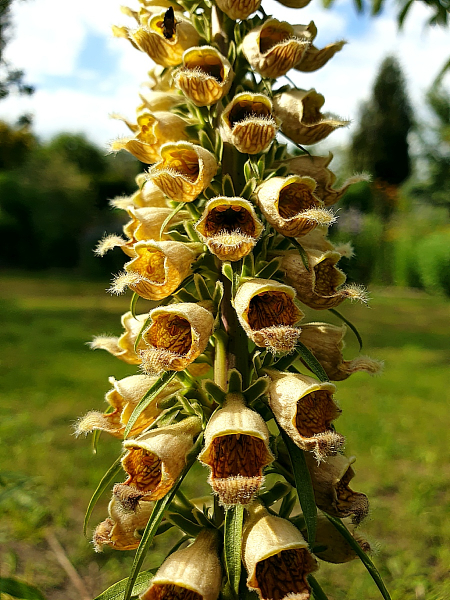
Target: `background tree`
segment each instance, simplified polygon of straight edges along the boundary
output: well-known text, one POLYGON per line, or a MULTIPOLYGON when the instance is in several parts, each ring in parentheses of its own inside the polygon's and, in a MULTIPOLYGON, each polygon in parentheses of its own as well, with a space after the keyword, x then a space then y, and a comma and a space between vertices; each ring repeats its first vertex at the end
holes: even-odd
POLYGON ((6 46, 10 39, 10 30, 11 26, 10 11, 13 0, 0 0, 0 99, 7 97, 11 91, 15 91, 21 94, 25 94, 29 95, 33 93, 34 88, 24 82, 24 74, 22 70, 16 69, 4 58, 4 51, 6 46))

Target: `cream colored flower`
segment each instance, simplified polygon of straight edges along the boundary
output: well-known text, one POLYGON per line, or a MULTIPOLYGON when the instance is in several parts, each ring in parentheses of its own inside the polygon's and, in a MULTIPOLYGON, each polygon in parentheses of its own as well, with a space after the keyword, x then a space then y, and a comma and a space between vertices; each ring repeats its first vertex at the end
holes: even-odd
POLYGON ((269 403, 278 423, 299 448, 313 453, 317 460, 322 460, 327 456, 335 454, 344 444, 346 438, 334 431, 330 424, 340 415, 341 410, 332 399, 337 387, 328 382, 322 383, 311 377, 299 374, 283 373, 271 370, 267 372, 272 380, 269 389, 269 403))
POLYGON ((182 371, 200 355, 205 350, 213 330, 214 322, 214 315, 209 311, 194 303, 179 303, 154 309, 149 313, 152 321, 148 328, 142 333, 142 338, 146 346, 140 353, 142 360, 141 368, 147 373, 159 373, 166 370, 182 371))
POLYGON ((151 90, 147 92, 138 94, 142 101, 142 106, 137 109, 141 111, 147 110, 151 112, 165 112, 169 111, 174 107, 184 102, 183 96, 177 91, 172 92, 151 90))
POLYGON ((154 506, 153 502, 141 502, 136 512, 125 511, 120 503, 113 497, 108 506, 109 517, 106 520, 100 523, 96 528, 93 535, 93 543, 96 552, 103 552, 103 546, 109 546, 114 549, 123 551, 136 549, 139 545, 140 541, 140 533, 146 526, 154 506))
POLYGON ((221 116, 221 134, 224 140, 234 145, 242 153, 255 154, 265 151, 274 139, 280 123, 273 114, 271 100, 263 94, 246 92, 242 92, 234 97, 232 101, 227 105, 221 116))
POLYGON ((181 63, 183 52, 189 48, 198 45, 199 39, 199 35, 191 23, 178 11, 175 12, 175 19, 177 23, 174 28, 170 37, 165 36, 164 19, 166 9, 156 14, 153 14, 148 20, 144 27, 139 27, 137 30, 128 32, 129 39, 136 44, 139 49, 148 54, 155 63, 164 67, 169 67, 178 65, 181 63))
POLYGON ((192 102, 198 106, 209 106, 216 103, 224 97, 230 89, 234 75, 232 68, 228 60, 215 48, 211 46, 202 46, 188 49, 183 55, 183 66, 175 72, 174 79, 175 83, 192 102))
POLYGON ((211 200, 206 204, 200 221, 196 224, 195 228, 212 253, 216 255, 220 260, 226 260, 235 261, 239 260, 251 252, 264 229, 263 225, 257 216, 252 206, 247 200, 240 198, 217 197, 211 200))
POLYGON ((141 501, 158 500, 164 497, 173 486, 186 464, 186 456, 193 447, 193 439, 201 430, 201 421, 195 417, 190 417, 175 424, 149 431, 138 438, 124 441, 124 448, 128 451, 122 460, 122 465, 128 476, 127 480, 122 484, 115 484, 113 492, 114 496, 126 510, 135 510, 141 501))
POLYGON ((336 175, 327 168, 333 157, 331 152, 326 156, 310 156, 306 155, 294 158, 289 161, 289 167, 292 172, 299 175, 312 177, 317 183, 315 194, 328 206, 335 204, 345 193, 352 184, 362 181, 369 181, 371 177, 366 174, 356 175, 350 178, 338 189, 332 187, 336 180, 336 175))
POLYGON ((310 250, 318 250, 324 252, 329 250, 337 252, 342 256, 350 258, 354 255, 353 247, 350 242, 335 245, 327 238, 328 230, 328 225, 318 225, 317 227, 303 236, 298 240, 305 249, 310 250))
POLYGON ((363 288, 353 285, 342 286, 346 280, 346 275, 335 266, 342 256, 337 252, 330 251, 322 252, 310 249, 307 253, 309 265, 309 272, 305 266, 302 259, 298 253, 288 252, 283 256, 282 265, 286 276, 286 280, 297 292, 298 299, 309 307, 318 310, 334 308, 347 298, 367 302, 367 296, 363 288))
POLYGON ((196 259, 197 252, 182 242, 166 241, 159 242, 150 240, 139 242, 134 246, 136 258, 125 264, 125 273, 118 275, 114 280, 110 289, 111 293, 122 293, 128 287, 142 297, 149 300, 159 300, 165 298, 174 292, 190 272, 192 262, 196 259))
POLYGON ((261 0, 217 0, 216 4, 227 16, 233 20, 245 20, 251 14, 257 10, 260 6, 261 0))
POLYGON ((149 80, 143 84, 145 86, 149 88, 154 91, 163 92, 171 94, 174 93, 179 94, 179 91, 175 88, 173 84, 172 69, 167 69, 163 66, 159 65, 156 65, 148 71, 149 80))
POLYGON ((248 504, 258 492, 263 480, 263 468, 275 459, 269 449, 269 433, 265 422, 258 413, 246 407, 242 394, 236 393, 229 393, 222 408, 215 412, 209 421, 205 431, 205 446, 198 458, 204 464, 210 467, 210 475, 208 481, 223 505, 248 504))
POLYGON ((300 62, 310 43, 304 36, 298 37, 295 27, 284 21, 279 21, 273 18, 268 18, 263 24, 249 32, 244 38, 242 48, 244 54, 253 69, 257 71, 262 77, 275 79, 285 74, 295 65, 300 62))
POLYGON ((243 535, 243 560, 248 574, 247 585, 250 589, 256 591, 261 600, 309 600, 311 591, 307 581, 307 575, 317 569, 317 563, 308 550, 308 544, 295 526, 287 520, 270 514, 260 505, 254 503, 250 508, 250 517, 246 520, 243 535))
POLYGON ((343 48, 347 41, 342 40, 330 44, 321 49, 319 49, 312 44, 308 48, 299 63, 294 66, 294 69, 303 72, 312 72, 317 70, 324 66, 335 54, 343 48))
MULTIPOLYGON (((109 381, 114 387, 106 394, 105 400, 114 411, 104 414, 93 410, 78 421, 76 428, 76 434, 89 433, 95 430, 105 431, 115 437, 122 438, 129 419, 134 409, 143 397, 159 378, 145 375, 133 375, 120 380, 110 377, 109 381)), ((138 418, 130 431, 130 438, 138 435, 151 425, 163 410, 157 405, 159 401, 173 394, 182 387, 178 381, 172 380, 150 403, 138 418)))
MULTIPOLYGON (((89 344, 92 349, 102 349, 107 351, 114 356, 127 363, 132 364, 140 364, 141 360, 136 353, 134 346, 138 335, 148 317, 148 313, 141 314, 134 316, 129 311, 122 315, 121 320, 124 332, 120 337, 112 337, 104 335, 94 337, 93 341, 89 344)), ((138 348, 143 348, 143 342, 139 342, 138 348)))
POLYGON ((278 232, 286 236, 293 237, 303 236, 312 230, 318 225, 329 225, 335 221, 334 215, 329 211, 323 209, 323 204, 315 195, 316 182, 311 178, 292 175, 288 177, 273 177, 263 182, 256 192, 258 204, 265 218, 278 232))
POLYGON ((137 124, 134 137, 126 137, 116 140, 111 143, 111 150, 115 152, 125 149, 142 162, 148 164, 157 162, 160 158, 160 153, 161 146, 166 143, 189 139, 186 130, 187 122, 179 116, 170 112, 159 112, 151 113, 147 110, 137 116, 137 124))
POLYGON ((165 560, 153 578, 149 589, 141 596, 141 600, 161 600, 165 599, 176 600, 217 600, 222 585, 222 569, 218 554, 217 533, 212 530, 203 530, 197 537, 193 544, 185 548, 176 551, 165 560))
POLYGON ((297 89, 274 96, 273 100, 274 112, 282 121, 281 130, 297 144, 305 145, 314 144, 324 139, 337 128, 348 126, 350 121, 342 120, 330 114, 323 114, 319 111, 325 101, 324 96, 318 93, 313 89, 309 90, 301 90, 297 89))
POLYGON ((214 177, 219 167, 213 154, 201 147, 188 142, 166 143, 160 148, 161 160, 153 166, 148 173, 149 180, 154 182, 170 199, 180 202, 192 202, 207 187, 214 177))
POLYGON ((345 345, 343 340, 347 329, 346 324, 340 327, 326 323, 321 323, 320 322, 303 325, 300 337, 300 341, 310 350, 321 364, 330 380, 335 381, 341 381, 346 379, 352 374, 358 371, 364 371, 373 375, 379 373, 382 369, 383 363, 367 356, 359 356, 351 360, 344 360, 342 352, 345 345))
POLYGON ((245 332, 256 345, 267 348, 273 353, 292 352, 300 336, 300 328, 295 326, 304 315, 294 302, 296 294, 293 288, 274 281, 262 279, 253 279, 240 286, 235 297, 234 304, 239 321, 245 332))
POLYGON ((328 457, 326 462, 318 463, 312 454, 305 453, 305 457, 310 473, 315 496, 316 504, 323 511, 335 517, 346 517, 353 514, 353 522, 358 523, 368 514, 369 502, 365 494, 351 490, 349 484, 355 474, 351 465, 356 461, 355 457, 348 458, 340 454, 328 457))
POLYGON ((130 196, 125 196, 117 197, 110 201, 110 205, 114 208, 123 210, 127 210, 131 206, 139 208, 147 207, 160 208, 167 208, 167 200, 165 194, 152 182, 146 180, 146 173, 140 173, 136 178, 139 189, 130 196))

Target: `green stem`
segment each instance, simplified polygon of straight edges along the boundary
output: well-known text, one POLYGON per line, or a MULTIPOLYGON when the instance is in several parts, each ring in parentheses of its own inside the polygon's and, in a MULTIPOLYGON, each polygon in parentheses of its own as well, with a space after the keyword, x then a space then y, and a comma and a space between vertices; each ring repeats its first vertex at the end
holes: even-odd
POLYGON ((227 334, 222 330, 218 330, 215 334, 215 346, 214 369, 214 382, 225 391, 227 386, 227 334))

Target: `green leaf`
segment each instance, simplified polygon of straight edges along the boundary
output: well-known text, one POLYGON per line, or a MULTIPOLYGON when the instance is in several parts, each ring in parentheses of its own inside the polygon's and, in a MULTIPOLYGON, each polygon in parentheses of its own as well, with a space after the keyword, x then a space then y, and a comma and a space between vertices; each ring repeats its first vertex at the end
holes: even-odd
POLYGON ((154 398, 161 392, 176 375, 177 371, 167 371, 160 377, 146 393, 134 409, 129 419, 124 432, 124 439, 126 439, 132 428, 140 415, 154 398))
POLYGON ((212 298, 211 294, 205 281, 203 277, 197 273, 194 276, 194 283, 200 300, 211 300, 212 298))
POLYGON ((316 358, 306 346, 302 342, 297 342, 296 347, 296 351, 298 352, 299 356, 313 373, 321 382, 325 382, 329 381, 328 377, 322 366, 316 358))
POLYGON ((235 194, 234 185, 231 177, 229 174, 225 174, 222 179, 222 192, 225 197, 234 197, 237 195, 235 194))
POLYGON ((255 270, 253 253, 251 252, 248 254, 243 258, 241 276, 242 278, 247 277, 254 277, 255 275, 255 270))
POLYGON ((134 292, 131 299, 130 306, 130 311, 133 317, 136 318, 136 307, 139 296, 136 292, 134 292))
POLYGON ((294 238, 289 238, 289 239, 299 252, 300 255, 305 268, 308 272, 310 271, 310 267, 309 262, 308 255, 301 244, 294 238))
POLYGON ((251 161, 249 160, 248 159, 244 165, 244 174, 246 182, 247 182, 252 178, 254 177, 254 173, 252 167, 251 161))
POLYGON ((234 275, 232 267, 230 263, 231 262, 223 262, 222 265, 222 272, 224 276, 232 282, 233 282, 234 275))
POLYGON ((308 576, 308 581, 311 587, 313 594, 314 600, 328 600, 328 598, 315 578, 311 575, 308 576))
POLYGON ((368 571, 381 593, 382 597, 386 600, 391 600, 391 597, 385 585, 379 572, 370 558, 362 549, 341 520, 341 519, 333 517, 325 513, 326 516, 341 534, 354 551, 358 556, 368 571))
POLYGON ((184 202, 180 202, 174 209, 166 218, 162 224, 160 230, 160 239, 162 239, 163 234, 168 223, 172 220, 175 215, 183 209, 186 203, 184 202))
POLYGON ((299 500, 305 520, 308 534, 308 543, 311 548, 314 544, 316 532, 317 512, 313 487, 312 486, 310 474, 307 466, 303 451, 295 444, 284 430, 279 426, 280 432, 287 449, 290 457, 298 496, 299 500))
POLYGON ((238 504, 227 509, 225 515, 224 540, 224 550, 226 571, 230 588, 236 598, 238 598, 239 592, 239 584, 241 573, 241 558, 242 530, 244 511, 243 505, 238 504))
POLYGON ((257 164, 257 168, 260 180, 264 178, 265 166, 265 155, 262 155, 258 161, 257 164))
POLYGON ((191 452, 188 456, 186 466, 175 484, 165 497, 160 500, 156 501, 151 515, 143 534, 138 548, 136 552, 131 570, 131 574, 126 583, 125 591, 121 600, 130 600, 132 595, 134 586, 138 576, 140 568, 161 522, 167 507, 169 506, 183 480, 189 471, 201 449, 204 435, 200 434, 191 452))
POLYGON ((279 509, 279 516, 283 518, 288 519, 297 501, 297 496, 296 491, 292 489, 289 494, 285 495, 283 499, 279 509))
POLYGON ((166 519, 172 523, 182 531, 192 537, 195 537, 199 534, 203 527, 197 523, 187 518, 180 514, 176 513, 166 513, 166 519))
MULTIPOLYGON (((132 588, 131 597, 137 597, 147 590, 154 575, 157 569, 155 568, 139 573, 132 588)), ((128 582, 129 578, 125 578, 107 589, 93 600, 122 600, 124 592, 128 582)))
POLYGON ((92 434, 92 450, 93 454, 97 454, 98 441, 99 441, 101 434, 101 430, 94 430, 94 431, 92 434))
POLYGON ((214 152, 217 159, 220 163, 222 161, 223 151, 223 141, 221 135, 217 132, 216 131, 216 135, 214 152))
POLYGON ((204 130, 200 130, 198 134, 199 139, 200 143, 201 146, 210 152, 214 154, 214 146, 211 140, 204 130))
POLYGON ((255 189, 256 189, 257 183, 256 179, 253 177, 249 179, 241 192, 240 196, 245 199, 250 200, 251 196, 252 196, 255 189))
POLYGON ((134 345, 134 351, 137 353, 138 346, 142 338, 143 331, 147 328, 151 321, 151 317, 149 316, 148 316, 140 330, 136 338, 134 345))
POLYGON ((8 578, 0 577, 0 592, 19 599, 28 600, 45 600, 45 596, 35 587, 13 578, 8 578))
POLYGON ((233 66, 234 63, 236 59, 236 44, 232 40, 229 44, 227 58, 231 65, 233 66))
POLYGON ((278 269, 279 270, 282 259, 281 257, 276 257, 266 264, 255 276, 262 279, 271 279, 278 269))
POLYGON ((116 476, 122 469, 121 463, 122 455, 120 455, 104 475, 99 483, 90 500, 85 514, 83 526, 83 533, 86 537, 87 528, 89 521, 91 515, 95 506, 99 499, 105 491, 109 486, 116 476))
POLYGON ((359 345, 359 350, 361 351, 363 347, 363 342, 361 337, 356 327, 339 312, 337 310, 333 309, 328 309, 329 311, 340 319, 352 330, 356 337, 358 341, 359 345))

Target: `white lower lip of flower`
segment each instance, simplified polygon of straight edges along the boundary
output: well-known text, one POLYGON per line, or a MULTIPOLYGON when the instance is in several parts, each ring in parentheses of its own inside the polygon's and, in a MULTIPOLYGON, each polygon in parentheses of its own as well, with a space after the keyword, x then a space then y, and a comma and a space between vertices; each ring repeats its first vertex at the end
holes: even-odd
POLYGON ((237 230, 233 232, 226 232, 210 237, 206 242, 207 245, 210 251, 223 261, 235 261, 239 260, 250 253, 256 244, 257 240, 256 239, 237 230))

